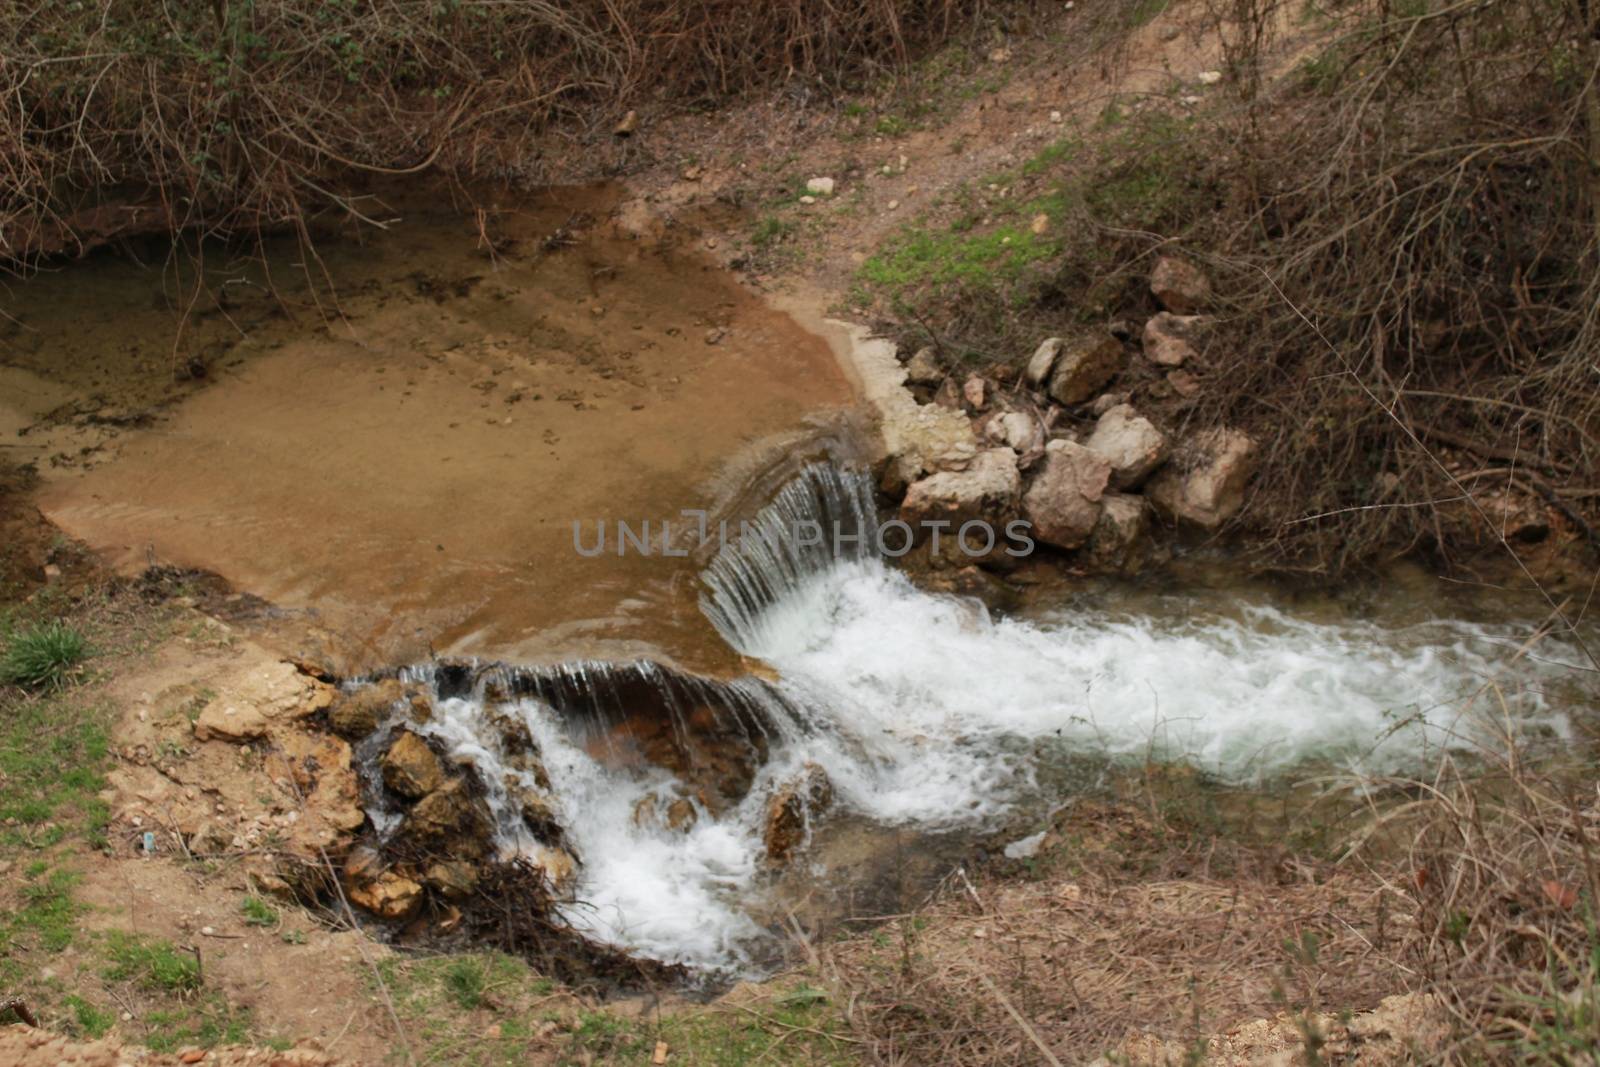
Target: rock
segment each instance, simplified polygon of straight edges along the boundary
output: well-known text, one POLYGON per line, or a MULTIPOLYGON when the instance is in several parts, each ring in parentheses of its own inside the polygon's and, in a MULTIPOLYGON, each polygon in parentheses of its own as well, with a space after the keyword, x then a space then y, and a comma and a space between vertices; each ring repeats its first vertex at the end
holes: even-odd
POLYGON ((804 766, 799 777, 779 788, 769 802, 763 837, 768 862, 775 864, 786 863, 808 835, 812 819, 831 805, 833 794, 831 783, 820 765, 808 762, 804 766))
POLYGON ((385 871, 368 880, 356 882, 347 888, 346 895, 351 903, 385 919, 398 920, 409 917, 421 903, 424 889, 417 881, 391 871, 385 871))
POLYGON ((525 784, 514 775, 507 775, 504 782, 508 797, 517 808, 525 825, 536 835, 546 840, 557 839, 561 836, 560 824, 549 795, 525 784))
POLYGON ((830 177, 814 177, 807 181, 806 186, 807 192, 819 196, 832 196, 835 189, 835 180, 830 177))
POLYGON ((1157 260, 1151 275, 1150 286, 1152 293, 1166 311, 1181 315, 1193 314, 1201 310, 1210 299, 1211 291, 1209 281, 1200 270, 1185 260, 1170 256, 1163 256, 1157 260))
POLYGON ((1096 394, 1123 369, 1126 358, 1122 344, 1110 335, 1103 335, 1098 338, 1087 338, 1074 345, 1064 346, 1056 361, 1050 378, 1049 395, 1059 403, 1070 406, 1087 400, 1096 394))
POLYGON ((1223 73, 1219 70, 1207 70, 1198 73, 1196 77, 1197 82, 1202 85, 1209 86, 1219 84, 1223 78, 1223 73))
POLYGON ((207 821, 200 824, 199 828, 188 837, 187 848, 193 856, 211 856, 226 853, 231 847, 232 833, 217 823, 207 821))
POLYGON ((985 407, 986 397, 986 382, 981 376, 971 375, 962 386, 962 396, 965 403, 969 408, 975 411, 980 411, 985 407))
POLYGON ((621 137, 631 136, 636 130, 638 126, 638 116, 636 111, 630 109, 613 128, 614 135, 621 137))
POLYGON ((934 350, 930 347, 925 347, 918 350, 906 364, 906 382, 911 385, 937 386, 946 377, 936 360, 934 350))
POLYGON ((647 794, 638 801, 633 808, 632 819, 635 826, 644 829, 656 826, 659 817, 657 797, 653 794, 647 794))
POLYGON ((341 853, 353 831, 365 823, 365 813, 359 801, 359 781, 353 766, 350 746, 339 737, 296 730, 284 732, 276 738, 276 748, 267 757, 265 771, 280 787, 303 801, 291 825, 286 852, 301 859, 320 863, 323 852, 341 853))
POLYGON ((449 899, 460 899, 471 895, 478 885, 478 870, 470 863, 448 859, 431 863, 423 874, 423 882, 449 899))
POLYGON ((908 489, 900 510, 900 518, 914 527, 925 521, 948 520, 952 525, 952 532, 964 522, 974 520, 1002 521, 1014 511, 1021 486, 1016 453, 1010 448, 994 448, 978 453, 965 471, 940 472, 912 483, 908 489))
POLYGON ((1022 500, 1022 514, 1032 525, 1032 537, 1065 549, 1077 548, 1087 540, 1099 518, 1102 500, 1112 469, 1103 457, 1083 446, 1067 440, 1055 440, 1047 444, 1042 462, 1022 500))
POLYGON ((952 411, 963 411, 962 393, 952 378, 945 378, 936 391, 933 400, 934 404, 952 411))
POLYGON ((1166 459, 1168 449, 1166 437, 1148 420, 1138 415, 1131 405, 1123 404, 1111 408, 1101 415, 1085 447, 1106 459, 1111 467, 1111 487, 1121 490, 1135 489, 1166 459))
POLYGON ((1023 412, 1008 412, 994 416, 985 426, 985 434, 992 442, 1012 448, 1021 455, 1042 441, 1042 435, 1035 419, 1023 412))
POLYGON ((1128 573, 1136 568, 1145 545, 1149 528, 1149 508, 1142 496, 1107 492, 1101 500, 1101 513, 1090 535, 1087 546, 1088 557, 1096 569, 1116 573, 1128 573))
POLYGON ((409 836, 423 842, 434 842, 447 837, 456 838, 451 842, 453 851, 459 851, 460 838, 480 835, 486 825, 466 793, 460 780, 451 780, 442 787, 430 793, 417 802, 407 815, 404 827, 409 836))
POLYGON ((666 824, 669 829, 682 833, 687 833, 697 821, 698 813, 692 801, 684 797, 676 798, 668 807, 666 814, 666 824))
POLYGON ((395 704, 406 697, 404 689, 397 679, 387 679, 347 693, 341 693, 335 700, 328 713, 329 726, 341 736, 353 740, 362 738, 373 732, 395 704))
POLYGON ((1096 398, 1090 408, 1091 413, 1097 418, 1114 407, 1128 402, 1130 394, 1123 392, 1108 392, 1096 398))
POLYGON ((570 892, 576 881, 577 865, 571 855, 561 849, 542 847, 534 848, 532 853, 524 857, 528 862, 541 870, 551 891, 558 896, 564 896, 570 892))
POLYGON ((1196 345, 1203 328, 1209 320, 1203 315, 1179 315, 1162 311, 1147 321, 1142 336, 1144 355, 1160 366, 1177 367, 1197 354, 1196 345))
POLYGON ((1024 382, 1032 388, 1042 388, 1049 379, 1061 352, 1066 343, 1063 338, 1051 337, 1041 342, 1027 363, 1024 373, 1024 382))
POLYGON ((1197 395, 1201 389, 1200 381, 1191 373, 1182 369, 1174 369, 1166 374, 1166 382, 1178 396, 1189 398, 1197 395))
POLYGON ((405 798, 415 800, 435 791, 444 783, 445 776, 437 756, 419 736, 407 730, 400 730, 381 760, 382 777, 387 788, 405 798))
POLYGON ((1244 491, 1255 469, 1256 442, 1242 432, 1224 427, 1201 432, 1176 452, 1171 462, 1150 481, 1145 494, 1157 510, 1172 520, 1191 523, 1207 529, 1215 529, 1238 512, 1243 505, 1244 491))
POLYGON ((268 722, 263 713, 253 705, 240 704, 230 700, 219 698, 213 700, 204 707, 193 725, 193 731, 196 738, 201 741, 216 739, 236 743, 263 738, 268 732, 268 722))

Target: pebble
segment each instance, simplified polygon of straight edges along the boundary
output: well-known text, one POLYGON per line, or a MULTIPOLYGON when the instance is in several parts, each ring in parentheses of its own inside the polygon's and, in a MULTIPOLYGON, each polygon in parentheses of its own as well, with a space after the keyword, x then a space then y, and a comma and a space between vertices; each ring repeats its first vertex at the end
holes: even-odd
POLYGON ((1049 120, 1051 123, 1058 124, 1063 121, 1063 115, 1061 111, 1057 110, 1052 110, 1049 114, 1049 120))
POLYGON ((202 927, 200 931, 202 935, 210 936, 215 934, 214 928, 208 925, 202 927))
POLYGON ((888 210, 893 211, 898 209, 900 205, 900 201, 892 199, 888 202, 887 207, 888 210))
POLYGON ((830 177, 816 177, 808 180, 806 184, 807 192, 821 196, 832 196, 835 189, 835 180, 830 177))
POLYGON ((816 203, 816 198, 812 196, 807 195, 799 197, 799 203, 803 205, 811 205, 816 203))
POLYGON ((1197 76, 1197 81, 1203 85, 1214 85, 1221 82, 1223 75, 1220 70, 1210 70, 1200 72, 1197 76))

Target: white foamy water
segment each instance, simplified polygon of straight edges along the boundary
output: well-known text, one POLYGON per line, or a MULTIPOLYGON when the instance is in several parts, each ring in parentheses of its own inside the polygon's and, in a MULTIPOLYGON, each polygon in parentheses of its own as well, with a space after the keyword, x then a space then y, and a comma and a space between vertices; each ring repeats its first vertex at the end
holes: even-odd
MULTIPOLYGON (((746 912, 762 888, 762 823, 771 792, 810 762, 822 766, 834 786, 836 808, 885 824, 927 829, 980 828, 1039 798, 1033 782, 1041 761, 1081 755, 1184 760, 1230 781, 1253 781, 1307 764, 1373 773, 1420 765, 1442 747, 1472 748, 1489 718, 1566 735, 1567 722, 1528 678, 1560 671, 1523 663, 1514 678, 1500 671, 1516 633, 1445 621, 1397 627, 1370 622, 1312 623, 1267 606, 1181 602, 1158 617, 1097 611, 995 621, 976 601, 921 592, 902 575, 862 552, 842 561, 785 555, 769 540, 756 552, 725 549, 707 571, 706 611, 734 648, 772 664, 781 677, 773 686, 751 680, 729 686, 739 704, 757 710, 771 738, 770 755, 744 802, 717 820, 704 813, 686 834, 633 819, 638 802, 653 794, 662 807, 676 796, 668 771, 600 761, 584 746, 596 733, 535 696, 515 704, 540 745, 560 821, 581 864, 578 902, 564 909, 566 920, 589 936, 659 959, 717 971, 741 971, 762 931, 746 912)), ((773 527, 792 513, 870 515, 870 495, 863 485, 831 474, 790 487, 761 519, 773 527)), ((494 781, 501 777, 497 754, 483 743, 480 699, 443 700, 428 731, 494 781)), ((506 848, 529 848, 510 810, 501 818, 506 848)))

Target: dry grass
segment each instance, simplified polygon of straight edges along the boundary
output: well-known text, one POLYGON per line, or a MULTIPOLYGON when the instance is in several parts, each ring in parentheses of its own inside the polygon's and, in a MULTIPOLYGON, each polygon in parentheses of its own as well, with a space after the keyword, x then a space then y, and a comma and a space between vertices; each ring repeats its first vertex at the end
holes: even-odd
POLYGON ((146 0, 20 0, 0 23, 0 259, 74 251, 125 232, 189 229, 226 234, 304 227, 311 212, 332 207, 351 217, 373 222, 357 195, 358 176, 406 175, 437 166, 454 175, 537 180, 542 134, 558 126, 571 143, 606 137, 627 108, 679 109, 784 81, 828 85, 877 66, 901 63, 915 50, 963 28, 984 6, 982 0, 869 0, 863 3, 721 0, 604 0, 579 4, 526 0, 223 0, 180 5, 146 0))

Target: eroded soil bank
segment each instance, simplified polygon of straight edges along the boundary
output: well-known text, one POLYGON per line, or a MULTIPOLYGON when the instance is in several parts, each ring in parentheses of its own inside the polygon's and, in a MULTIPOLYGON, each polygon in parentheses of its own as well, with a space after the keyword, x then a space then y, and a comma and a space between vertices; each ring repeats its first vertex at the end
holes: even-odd
POLYGON ((204 277, 108 257, 11 287, 7 300, 5 425, 19 433, 11 452, 40 461, 39 505, 49 520, 131 574, 156 562, 208 570, 286 610, 308 612, 333 638, 323 653, 344 673, 446 653, 528 660, 623 656, 640 649, 715 671, 729 661, 703 625, 691 593, 695 561, 662 557, 659 524, 687 508, 715 509, 737 494, 749 469, 810 445, 846 415, 851 389, 828 347, 761 301, 672 233, 641 237, 613 217, 617 189, 554 191, 495 213, 492 250, 470 219, 422 201, 361 243, 328 241, 312 263, 291 243, 272 246, 264 264, 211 254, 204 277), (574 550, 573 520, 612 528, 604 555, 585 559, 574 550), (651 523, 653 552, 615 553, 615 522, 651 523), (172 370, 209 382, 172 393, 172 370), (173 305, 189 309, 175 346, 173 305), (273 282, 289 293, 287 310, 276 307, 273 282))

